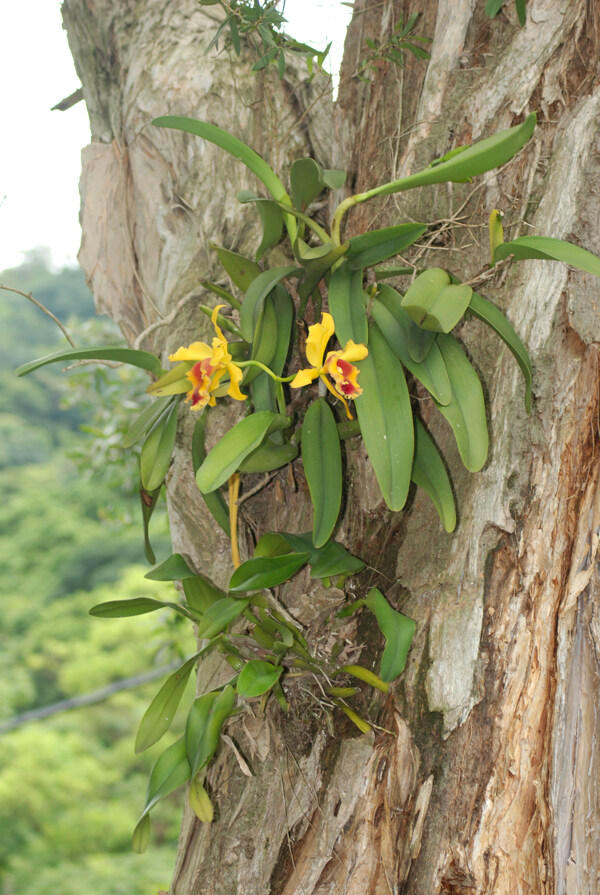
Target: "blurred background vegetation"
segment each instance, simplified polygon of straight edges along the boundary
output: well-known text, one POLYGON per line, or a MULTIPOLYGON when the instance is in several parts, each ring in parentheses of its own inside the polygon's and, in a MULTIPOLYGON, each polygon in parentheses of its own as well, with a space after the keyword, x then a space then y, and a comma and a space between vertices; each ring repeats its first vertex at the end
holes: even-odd
MULTIPOLYGON (((147 378, 142 372, 123 367, 85 366, 67 373, 51 365, 21 380, 13 374, 19 364, 67 345, 58 328, 23 297, 0 291, 0 593, 0 729, 19 714, 103 688, 191 654, 195 648, 190 627, 156 613, 128 619, 100 620, 88 616, 88 608, 105 600, 141 596, 173 599, 172 584, 148 582, 143 576, 148 567, 144 558, 135 455, 118 447, 135 409, 143 406, 147 378)), ((164 742, 140 757, 133 754, 136 725, 162 681, 123 690, 92 706, 59 712, 43 720, 20 724, 0 736, 0 895, 78 895, 90 891, 109 895, 148 895, 168 886, 174 859, 183 795, 165 800, 154 822, 154 844, 142 857, 131 852, 131 834, 143 805, 148 773, 164 742)), ((53 270, 45 250, 34 250, 19 267, 0 273, 0 283, 28 292, 66 323, 77 345, 123 343, 119 333, 107 319, 95 318, 92 298, 78 269, 53 270)), ((159 561, 171 552, 164 503, 151 522, 152 542, 159 561)), ((194 698, 192 682, 186 700, 194 698)), ((181 734, 175 726, 171 741, 181 734)))

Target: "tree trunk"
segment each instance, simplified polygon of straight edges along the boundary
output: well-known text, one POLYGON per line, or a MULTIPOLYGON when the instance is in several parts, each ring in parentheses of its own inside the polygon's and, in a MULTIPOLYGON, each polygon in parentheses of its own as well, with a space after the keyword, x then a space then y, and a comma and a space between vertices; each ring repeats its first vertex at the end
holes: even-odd
MULTIPOLYGON (((231 750, 222 750, 208 778, 218 806, 216 822, 206 827, 185 811, 172 895, 346 895, 516 893, 591 895, 600 889, 600 796, 598 788, 599 639, 597 554, 600 519, 598 416, 599 281, 555 263, 531 260, 491 278, 482 292, 506 311, 532 354, 535 369, 534 406, 530 417, 523 410, 523 386, 516 364, 476 320, 462 325, 459 335, 486 384, 492 445, 488 465, 476 476, 462 471, 448 430, 425 399, 421 411, 450 462, 461 520, 453 536, 444 533, 431 506, 419 491, 403 515, 386 512, 362 449, 348 449, 347 468, 352 472, 340 538, 370 565, 352 584, 357 593, 376 583, 418 626, 408 666, 393 694, 370 712, 380 727, 375 737, 359 736, 337 717, 333 733, 302 700, 288 715, 246 713, 232 733, 253 768, 253 778, 244 777, 231 750)), ((301 84, 298 72, 288 71, 285 79, 250 73, 248 60, 203 54, 216 25, 192 0, 64 0, 65 22, 90 113, 94 141, 83 152, 81 260, 100 308, 118 320, 128 340, 163 355, 209 331, 193 307, 200 280, 213 274, 210 241, 250 254, 257 232, 231 200, 237 189, 253 185, 241 167, 201 140, 147 126, 157 114, 180 114, 216 122, 252 145, 279 170, 303 154, 348 168, 352 193, 421 168, 453 147, 515 124, 526 112, 537 110, 539 125, 532 140, 511 164, 470 184, 434 187, 363 205, 350 214, 349 232, 408 219, 441 222, 425 261, 469 280, 488 264, 486 219, 494 206, 504 212, 511 236, 537 233, 573 240, 600 254, 600 169, 597 5, 591 0, 529 0, 526 26, 520 29, 512 2, 492 22, 483 15, 484 0, 425 0, 417 33, 434 37, 429 64, 408 56, 404 69, 380 60, 370 85, 352 76, 365 53, 364 38, 386 39, 408 2, 356 0, 334 118, 327 96, 314 103, 323 83, 301 84)), ((222 584, 230 569, 227 543, 207 517, 193 479, 189 457, 190 415, 182 411, 176 454, 167 487, 174 547, 222 584)), ((244 507, 247 532, 310 528, 309 503, 300 470, 291 496, 285 471, 244 507)), ((323 635, 321 612, 344 597, 303 579, 285 598, 314 638, 323 635)), ((374 661, 381 644, 363 620, 357 635, 374 661)), ((216 663, 200 672, 203 687, 224 674, 216 663)), ((213 415, 217 434, 232 422, 230 408, 213 415)))

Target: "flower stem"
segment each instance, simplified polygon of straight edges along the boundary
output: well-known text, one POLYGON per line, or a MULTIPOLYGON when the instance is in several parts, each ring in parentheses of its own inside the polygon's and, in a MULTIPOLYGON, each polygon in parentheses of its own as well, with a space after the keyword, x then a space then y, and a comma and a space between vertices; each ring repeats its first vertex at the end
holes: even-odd
POLYGON ((230 524, 231 544, 232 560, 233 564, 236 569, 240 566, 241 562, 239 552, 237 529, 238 508, 237 503, 239 492, 240 476, 235 472, 229 479, 229 514, 230 524))

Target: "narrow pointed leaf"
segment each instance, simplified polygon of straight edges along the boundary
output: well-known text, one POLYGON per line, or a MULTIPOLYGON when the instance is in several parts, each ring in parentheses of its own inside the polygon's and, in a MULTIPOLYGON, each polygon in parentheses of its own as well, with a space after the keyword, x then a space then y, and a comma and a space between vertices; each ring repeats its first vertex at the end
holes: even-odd
MULTIPOLYGON (((210 513, 228 537, 230 537, 230 526, 228 506, 221 492, 217 489, 209 493, 203 493, 202 497, 210 513)), ((192 463, 195 476, 206 457, 204 436, 208 415, 205 410, 199 417, 195 423, 192 438, 192 463)))
MULTIPOLYGON (((260 179, 275 199, 291 206, 291 201, 283 185, 275 173, 257 153, 237 138, 216 126, 197 120, 175 116, 165 116, 156 119, 151 123, 156 126, 172 128, 194 134, 219 146, 241 161, 260 179)), ((294 221, 288 218, 286 222, 291 239, 295 239, 296 231, 296 226, 294 221)))
POLYGON ((251 284, 261 273, 260 267, 254 262, 235 252, 213 245, 221 263, 232 281, 244 294, 247 291, 251 284))
POLYGON ((206 694, 196 699, 188 716, 185 735, 185 747, 192 778, 210 761, 218 748, 222 726, 233 710, 236 698, 235 693, 232 686, 226 686, 221 692, 215 691, 206 694))
POLYGON ((369 337, 368 325, 366 313, 366 298, 362 285, 363 270, 351 271, 343 262, 332 274, 329 285, 329 309, 334 319, 336 335, 339 342, 343 347, 350 339, 357 344, 367 344, 369 337))
POLYGON ((135 743, 135 753, 137 754, 144 751, 160 739, 169 728, 184 692, 191 672, 197 661, 197 657, 195 656, 186 662, 170 676, 160 689, 150 704, 141 721, 138 730, 135 743))
POLYGON ((153 766, 150 776, 147 791, 145 807, 140 817, 140 821, 145 817, 158 801, 172 792, 188 781, 190 777, 190 768, 187 758, 184 738, 181 737, 161 754, 153 766))
POLYGON ((283 668, 275 666, 268 662, 261 660, 250 660, 244 667, 239 675, 237 683, 237 690, 240 695, 249 698, 259 696, 265 693, 273 687, 283 672, 283 668))
POLYGON ((249 600, 243 600, 226 597, 214 603, 207 609, 198 625, 197 635, 198 639, 209 639, 220 633, 244 611, 249 604, 249 600))
POLYGON ((182 580, 196 576, 196 572, 190 569, 186 561, 178 552, 170 556, 156 567, 145 574, 145 578, 156 581, 166 581, 182 580))
POLYGON ((157 397, 167 397, 183 393, 190 390, 190 382, 186 375, 193 365, 192 361, 178 364, 146 389, 147 393, 157 397))
POLYGON ((364 392, 355 401, 363 439, 384 499, 391 510, 398 511, 403 507, 407 498, 413 461, 414 439, 412 410, 402 365, 390 348, 375 324, 370 330, 369 355, 357 364, 360 369, 359 382, 364 392))
POLYGON ((317 557, 311 560, 310 578, 331 578, 342 575, 346 576, 356 573, 365 567, 365 563, 357 557, 351 554, 339 542, 331 541, 321 548, 317 557))
POLYGON ((122 446, 126 448, 130 447, 138 441, 145 433, 149 431, 173 399, 167 396, 153 401, 137 416, 129 428, 122 442, 122 446))
POLYGON ((151 831, 151 820, 149 814, 145 814, 135 827, 132 839, 132 850, 137 854, 143 854, 149 844, 151 831))
POLYGON ((527 413, 531 411, 532 395, 532 367, 530 358, 526 348, 511 324, 505 316, 497 307, 477 293, 473 292, 470 302, 469 308, 471 312, 494 330, 507 346, 515 358, 525 378, 525 405, 527 413))
POLYGON ((416 223, 408 223, 369 232, 350 239, 347 257, 347 265, 350 270, 363 270, 398 254, 418 240, 427 231, 427 225, 416 223))
POLYGON ((247 290, 242 306, 240 317, 240 326, 243 336, 247 341, 252 342, 256 325, 266 297, 282 279, 297 272, 297 268, 290 266, 284 266, 269 269, 258 275, 247 290))
POLYGON ((321 167, 311 158, 297 159, 292 165, 290 172, 290 180, 292 199, 296 208, 302 212, 325 187, 321 167))
POLYGON ((291 443, 279 444, 275 443, 268 437, 261 445, 240 464, 239 471, 243 473, 259 474, 278 469, 293 461, 297 456, 299 451, 297 445, 291 443))
POLYGON ((536 259, 560 261, 600 277, 600 258, 588 251, 567 241, 548 237, 530 236, 503 243, 496 248, 494 257, 496 261, 501 260, 512 254, 516 260, 536 259))
POLYGON ((416 327, 408 315, 395 299, 400 297, 391 287, 383 286, 373 303, 372 312, 373 318, 391 349, 409 371, 430 393, 441 404, 448 404, 452 396, 450 381, 442 356, 436 343, 432 342, 426 356, 422 362, 416 362, 412 357, 409 350, 411 330, 416 327))
POLYGON ((15 370, 17 376, 23 376, 48 364, 62 362, 71 362, 77 360, 106 360, 125 363, 148 371, 159 377, 163 369, 159 359, 151 353, 139 350, 109 346, 100 346, 91 348, 62 350, 22 365, 15 370))
POLYGON ((336 674, 348 674, 383 692, 389 692, 389 682, 384 681, 372 672, 364 667, 354 664, 349 664, 337 669, 336 674))
POLYGON ((178 402, 174 401, 157 422, 146 438, 142 447, 140 459, 140 469, 142 485, 148 491, 152 491, 160 487, 169 469, 175 441, 177 426, 178 402))
MULTIPOLYGON (((338 246, 327 245, 319 247, 322 251, 318 254, 311 257, 305 256, 299 258, 300 262, 304 268, 304 274, 298 286, 298 293, 300 298, 306 301, 323 277, 347 251, 349 243, 344 243, 338 246)), ((298 240, 296 246, 296 255, 298 258, 298 240)))
POLYGON ((419 420, 415 418, 415 453, 411 478, 413 482, 427 493, 433 502, 442 523, 447 532, 452 532, 456 525, 456 508, 451 484, 444 464, 432 440, 424 427, 419 420))
POLYGON ((476 176, 503 165, 513 157, 530 138, 535 127, 536 119, 535 113, 531 113, 522 124, 500 132, 475 143, 447 159, 409 176, 373 189, 362 195, 366 198, 390 194, 421 186, 449 182, 465 182, 476 176))
POLYGON ((254 550, 254 557, 270 557, 283 555, 291 552, 292 549, 282 534, 271 532, 266 532, 261 537, 257 543, 254 550))
POLYGON ((310 556, 306 553, 290 553, 285 555, 273 557, 260 557, 247 560, 236 569, 231 578, 228 590, 232 593, 240 593, 274 587, 286 581, 295 575, 307 562, 310 556))
POLYGON ((322 547, 328 540, 337 521, 341 505, 342 487, 342 463, 339 437, 334 416, 327 402, 320 398, 312 403, 305 415, 302 430, 302 457, 314 512, 313 527, 313 542, 316 547, 322 547))
POLYGON ((149 523, 159 498, 161 487, 158 488, 151 492, 145 490, 140 484, 139 492, 142 511, 144 546, 145 556, 149 563, 156 564, 156 558, 150 542, 149 531, 149 523))
POLYGON ((452 388, 452 400, 446 405, 436 404, 439 410, 448 421, 453 430, 461 458, 466 468, 473 472, 480 470, 487 459, 488 443, 488 435, 484 397, 479 377, 453 335, 440 334, 437 339, 448 373, 452 388))
POLYGON ((148 613, 164 608, 170 608, 187 617, 190 617, 186 610, 178 604, 173 602, 157 600, 152 598, 140 597, 122 600, 116 600, 104 602, 93 607, 89 610, 89 614, 96 617, 107 618, 118 618, 129 617, 148 613))
POLYGON ((212 492, 226 482, 230 475, 234 473, 246 457, 261 444, 277 415, 266 411, 260 411, 240 420, 211 450, 197 472, 196 481, 201 493, 212 492))
POLYGON ((201 575, 196 575, 182 581, 182 584, 188 606, 194 613, 205 614, 211 606, 219 600, 224 598, 228 595, 218 588, 207 578, 201 575))

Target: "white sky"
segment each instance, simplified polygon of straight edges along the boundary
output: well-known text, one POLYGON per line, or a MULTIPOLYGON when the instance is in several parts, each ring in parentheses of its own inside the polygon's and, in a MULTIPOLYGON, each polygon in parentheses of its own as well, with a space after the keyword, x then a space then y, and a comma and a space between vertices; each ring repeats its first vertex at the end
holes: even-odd
MULTIPOLYGON (((54 264, 74 263, 80 242, 78 181, 80 172, 80 151, 90 140, 88 119, 84 103, 78 103, 66 112, 50 111, 51 107, 80 87, 61 22, 60 0, 4 0, 0 13, 0 32, 3 38, 0 56, 0 78, 3 112, 0 140, 0 270, 20 264, 26 251, 37 246, 50 247, 54 264)), ((352 11, 339 0, 286 0, 285 13, 288 23, 287 30, 300 40, 322 48, 333 39, 330 65, 339 68, 345 30, 352 11)))

